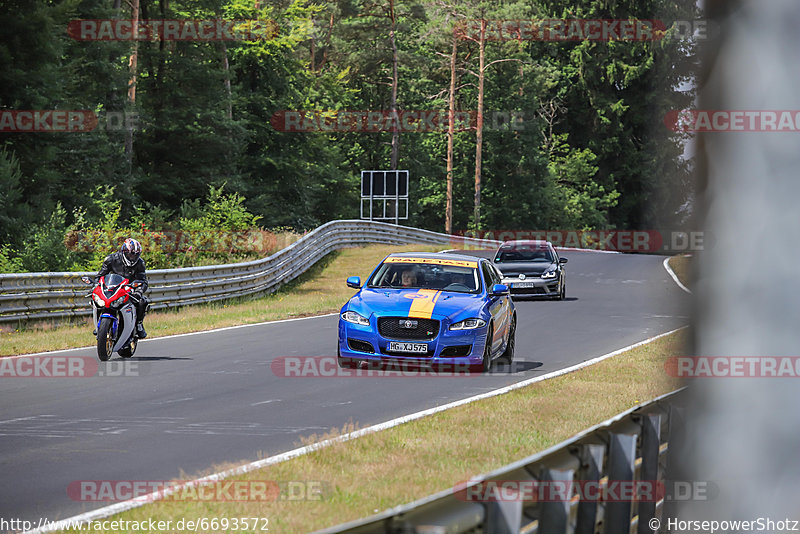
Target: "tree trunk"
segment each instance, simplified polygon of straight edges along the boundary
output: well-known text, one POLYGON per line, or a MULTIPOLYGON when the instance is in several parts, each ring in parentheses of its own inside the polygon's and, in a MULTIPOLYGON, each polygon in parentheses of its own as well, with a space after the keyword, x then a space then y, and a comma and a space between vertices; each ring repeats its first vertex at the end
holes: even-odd
POLYGON ((482 18, 479 46, 478 98, 476 124, 476 147, 475 170, 474 222, 475 230, 480 229, 481 186, 482 170, 482 144, 483 122, 484 80, 485 58, 485 35, 487 24, 486 20, 482 18))
POLYGON ((227 53, 227 47, 224 41, 221 41, 221 45, 223 56, 224 82, 227 99, 227 117, 230 121, 232 118, 232 93, 230 75, 230 70, 229 61, 227 53))
POLYGON ((452 41, 452 46, 450 62, 450 75, 448 128, 447 141, 447 163, 446 186, 446 210, 445 233, 452 234, 453 216, 453 178, 454 156, 454 124, 455 102, 456 67, 457 45, 457 38, 454 30, 452 41))
POLYGON ((396 170, 398 165, 400 140, 399 121, 397 114, 398 73, 398 56, 395 35, 396 25, 396 21, 394 9, 394 0, 389 0, 389 5, 391 22, 390 39, 392 51, 392 78, 391 115, 394 127, 392 132, 391 151, 391 169, 396 170))
MULTIPOLYGON (((128 107, 131 111, 135 108, 138 61, 138 40, 133 40, 132 50, 129 61, 129 81, 127 95, 127 101, 128 107)), ((132 168, 133 152, 133 127, 131 123, 128 127, 126 132, 125 153, 130 172, 132 168)), ((139 0, 132 0, 131 5, 131 10, 132 28, 138 27, 139 13, 139 0)))

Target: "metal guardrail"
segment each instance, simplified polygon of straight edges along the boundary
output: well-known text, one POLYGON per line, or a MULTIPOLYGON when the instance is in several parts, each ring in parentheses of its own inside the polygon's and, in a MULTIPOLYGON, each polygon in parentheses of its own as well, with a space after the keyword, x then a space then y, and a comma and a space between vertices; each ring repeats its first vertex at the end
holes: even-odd
POLYGON ((552 448, 461 484, 454 482, 454 487, 409 504, 400 506, 371 517, 322 530, 315 534, 351 534, 449 534, 472 533, 495 534, 527 533, 550 534, 650 534, 661 529, 652 522, 668 516, 673 501, 668 500, 672 468, 686 451, 682 434, 684 415, 684 389, 680 389, 616 416, 552 448), (658 482, 662 491, 655 491, 650 499, 581 499, 578 489, 592 483, 603 489, 609 482, 647 485, 658 482), (570 488, 567 498, 501 498, 493 501, 489 488, 507 487, 510 480, 514 489, 537 487, 570 488))
MULTIPOLYGON (((150 287, 148 295, 152 302, 151 309, 163 309, 273 292, 298 277, 331 251, 343 248, 371 243, 394 244, 415 244, 486 245, 486 241, 385 223, 355 220, 340 220, 327 223, 304 236, 300 240, 268 257, 248 262, 189 268, 149 270, 147 274, 150 287)), ((45 272, 39 273, 0 274, 0 323, 85 316, 91 315, 91 307, 85 296, 88 287, 79 279, 84 275, 94 275, 96 272, 45 272)))

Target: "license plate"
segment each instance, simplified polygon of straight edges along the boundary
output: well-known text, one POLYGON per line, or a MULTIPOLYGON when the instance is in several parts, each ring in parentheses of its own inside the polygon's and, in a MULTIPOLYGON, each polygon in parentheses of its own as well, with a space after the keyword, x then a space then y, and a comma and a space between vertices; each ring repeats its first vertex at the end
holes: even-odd
POLYGON ((420 353, 427 353, 428 349, 427 344, 421 343, 412 343, 394 342, 390 342, 389 346, 389 350, 393 352, 420 353))
POLYGON ((533 282, 518 282, 512 284, 512 288, 528 288, 535 287, 536 284, 533 282))

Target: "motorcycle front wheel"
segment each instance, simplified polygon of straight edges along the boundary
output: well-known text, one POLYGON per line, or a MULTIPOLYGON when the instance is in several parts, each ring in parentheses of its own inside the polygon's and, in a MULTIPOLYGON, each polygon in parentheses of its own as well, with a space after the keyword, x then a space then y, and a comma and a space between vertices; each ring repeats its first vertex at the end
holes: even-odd
POLYGON ((100 322, 98 329, 97 340, 97 353, 100 361, 106 361, 110 358, 114 344, 112 328, 113 322, 111 318, 107 317, 103 317, 100 322))

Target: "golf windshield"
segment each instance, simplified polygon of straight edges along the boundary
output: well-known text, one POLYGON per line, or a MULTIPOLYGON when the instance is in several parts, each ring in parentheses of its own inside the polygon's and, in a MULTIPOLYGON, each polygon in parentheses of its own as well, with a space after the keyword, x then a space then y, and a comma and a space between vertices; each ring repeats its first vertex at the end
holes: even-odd
POLYGON ((551 263, 555 261, 551 250, 546 246, 536 246, 526 245, 528 246, 506 247, 501 247, 496 256, 495 261, 497 263, 528 262, 542 262, 551 263))

